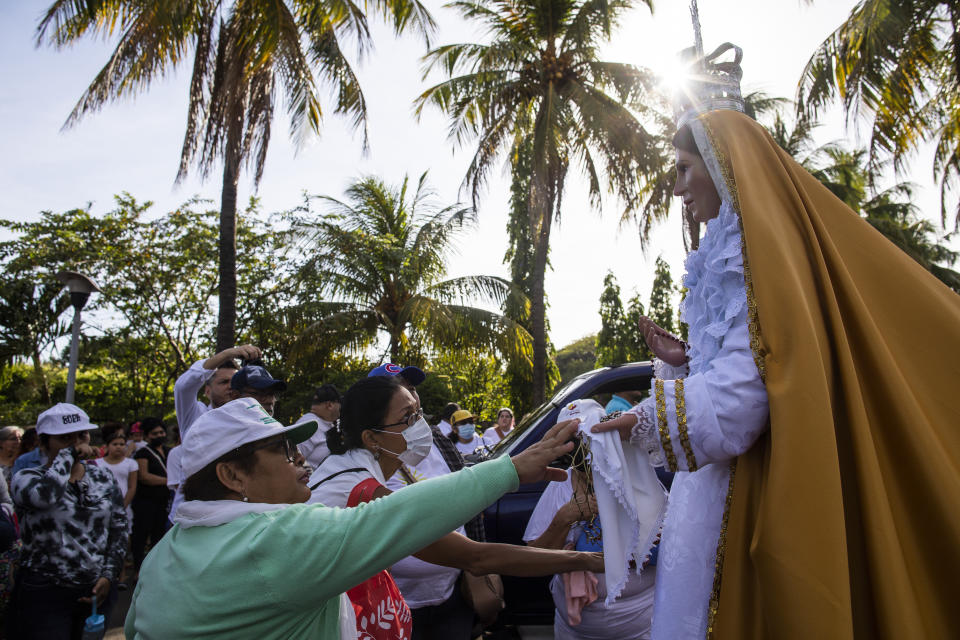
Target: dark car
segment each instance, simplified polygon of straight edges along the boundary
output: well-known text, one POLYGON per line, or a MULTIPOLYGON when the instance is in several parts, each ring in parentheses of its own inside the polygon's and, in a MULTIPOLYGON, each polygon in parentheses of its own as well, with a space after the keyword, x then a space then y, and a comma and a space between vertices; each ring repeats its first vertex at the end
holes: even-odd
MULTIPOLYGON (((651 362, 640 362, 599 369, 580 375, 564 386, 547 402, 525 416, 509 434, 490 451, 484 455, 483 459, 519 453, 542 438, 543 434, 556 423, 560 411, 566 404, 579 399, 592 398, 604 405, 614 392, 630 390, 649 390, 653 371, 651 362)), ((518 491, 507 494, 484 511, 487 541, 501 543, 524 544, 522 537, 532 512, 546 486, 546 482, 519 485, 518 491)), ((516 578, 503 576, 506 608, 499 619, 504 623, 531 625, 553 624, 554 606, 548 586, 550 578, 516 578)))

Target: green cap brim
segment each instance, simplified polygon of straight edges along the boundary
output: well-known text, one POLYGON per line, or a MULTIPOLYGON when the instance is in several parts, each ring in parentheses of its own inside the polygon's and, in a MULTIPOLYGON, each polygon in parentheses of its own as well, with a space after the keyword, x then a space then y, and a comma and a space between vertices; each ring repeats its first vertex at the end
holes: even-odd
POLYGON ((310 421, 286 427, 284 431, 287 438, 292 444, 298 444, 310 438, 315 434, 319 427, 318 421, 310 421))

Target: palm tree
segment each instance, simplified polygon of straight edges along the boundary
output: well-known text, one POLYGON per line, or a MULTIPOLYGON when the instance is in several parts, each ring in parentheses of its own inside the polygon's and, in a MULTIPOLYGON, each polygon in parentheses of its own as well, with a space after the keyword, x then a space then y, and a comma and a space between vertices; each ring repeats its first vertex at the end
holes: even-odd
POLYGON ((498 308, 516 291, 509 282, 495 276, 477 275, 446 279, 446 263, 457 237, 476 221, 473 209, 457 205, 438 207, 423 173, 413 190, 407 178, 395 188, 374 177, 359 179, 346 189, 346 202, 326 196, 320 198, 329 208, 322 218, 301 217, 293 224, 293 232, 305 240, 303 251, 309 256, 298 273, 301 283, 324 298, 322 302, 310 303, 322 318, 313 328, 329 336, 343 335, 356 347, 369 346, 379 334, 385 335, 391 361, 424 362, 423 346, 447 352, 485 347, 515 358, 530 358, 530 336, 520 325, 497 313, 468 304, 477 301, 498 308))
MULTIPOLYGON (((948 193, 960 183, 960 5, 954 0, 861 0, 841 26, 826 38, 808 62, 798 88, 798 107, 808 115, 814 115, 838 98, 848 118, 866 117, 870 123, 868 158, 873 167, 890 158, 899 170, 919 144, 936 139, 934 174, 940 182, 942 222, 946 223, 948 193)), ((960 209, 958 205, 954 225, 960 225, 960 209)))
MULTIPOLYGON (((192 55, 192 72, 187 123, 177 180, 182 179, 194 163, 206 178, 219 160, 223 162, 219 246, 219 309, 217 351, 233 345, 236 320, 236 205, 238 180, 242 164, 253 170, 255 186, 262 176, 276 100, 282 96, 289 114, 291 135, 299 143, 320 129, 323 113, 318 85, 327 82, 336 92, 334 112, 348 117, 355 128, 363 129, 363 143, 366 147, 366 101, 353 70, 340 47, 344 38, 354 39, 360 55, 372 46, 365 10, 368 4, 358 5, 351 0, 224 1, 218 0, 55 0, 39 23, 37 40, 62 48, 86 36, 108 38, 119 32, 119 41, 108 61, 78 101, 65 126, 72 126, 85 114, 99 110, 107 101, 134 96, 147 88, 153 80, 171 73, 192 55)), ((371 10, 390 19, 397 34, 411 27, 427 39, 435 24, 419 0, 372 0, 371 10)))
MULTIPOLYGON (((636 115, 649 112, 642 99, 653 86, 652 74, 631 65, 598 60, 598 46, 609 38, 620 16, 634 5, 626 0, 460 0, 447 4, 468 19, 485 25, 491 42, 452 44, 435 48, 425 56, 424 78, 439 67, 448 79, 426 90, 415 102, 418 116, 428 104, 438 107, 450 116, 449 136, 461 146, 477 138, 477 147, 465 178, 475 205, 492 168, 503 153, 516 154, 528 140, 532 142, 529 218, 533 257, 530 273, 530 324, 533 336, 533 402, 538 405, 545 397, 547 351, 544 282, 552 221, 560 215, 564 186, 571 164, 579 167, 587 178, 591 205, 599 209, 605 186, 616 193, 629 211, 641 205, 641 176, 656 174, 663 161, 662 152, 636 115)), ((652 8, 652 0, 642 2, 652 8)))

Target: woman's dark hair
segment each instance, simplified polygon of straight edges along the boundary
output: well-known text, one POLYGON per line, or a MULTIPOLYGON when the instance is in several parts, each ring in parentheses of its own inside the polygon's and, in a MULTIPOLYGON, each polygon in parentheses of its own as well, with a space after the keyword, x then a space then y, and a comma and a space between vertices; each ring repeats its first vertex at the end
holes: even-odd
POLYGON ((338 426, 327 432, 327 446, 332 454, 341 454, 363 446, 361 435, 364 430, 384 424, 383 423, 391 401, 396 393, 405 387, 394 376, 372 376, 360 380, 349 388, 343 398, 338 426))
POLYGON ((183 495, 185 500, 198 500, 205 501, 229 499, 231 491, 220 482, 216 472, 217 464, 224 462, 234 462, 241 471, 247 474, 252 473, 256 466, 256 447, 262 441, 254 441, 243 445, 234 450, 227 453, 207 465, 186 479, 183 485, 183 495))
POLYGON ((104 443, 108 443, 117 431, 123 430, 123 423, 116 421, 106 421, 100 425, 100 431, 104 443))
POLYGON ((674 147, 695 155, 702 158, 691 129, 689 125, 684 125, 673 135, 672 143, 674 147))
POLYGON ((142 433, 146 436, 149 432, 157 427, 162 427, 166 432, 166 428, 161 419, 153 416, 143 418, 140 422, 140 428, 142 433))

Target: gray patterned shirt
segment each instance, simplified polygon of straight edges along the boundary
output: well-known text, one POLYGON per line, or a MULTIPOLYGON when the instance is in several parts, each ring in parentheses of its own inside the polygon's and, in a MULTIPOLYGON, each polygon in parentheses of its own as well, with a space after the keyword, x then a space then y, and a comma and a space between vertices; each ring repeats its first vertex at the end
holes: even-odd
POLYGON ((73 448, 61 450, 48 468, 41 467, 23 470, 15 475, 12 490, 14 502, 22 516, 21 522, 23 545, 20 565, 43 575, 60 584, 87 586, 103 576, 114 582, 120 572, 127 545, 127 517, 119 487, 109 470, 85 463, 85 474, 78 482, 70 483, 69 478, 74 459, 73 448))

